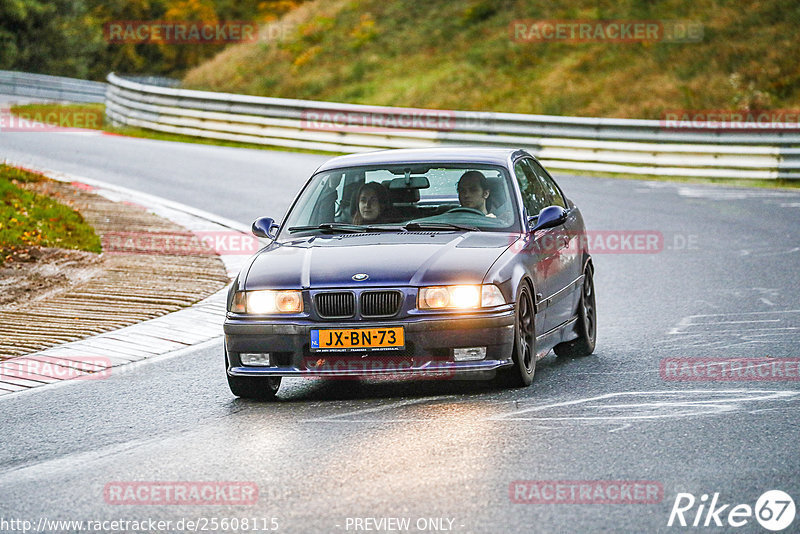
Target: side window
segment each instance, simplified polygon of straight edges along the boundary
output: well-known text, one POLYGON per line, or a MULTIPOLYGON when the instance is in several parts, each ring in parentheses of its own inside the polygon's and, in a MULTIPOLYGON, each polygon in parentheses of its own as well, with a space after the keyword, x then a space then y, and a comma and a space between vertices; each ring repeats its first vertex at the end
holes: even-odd
POLYGON ((527 211, 527 216, 537 216, 541 210, 549 205, 546 192, 537 176, 526 160, 520 160, 515 164, 514 169, 515 175, 519 185, 525 207, 527 211))
POLYGON ((546 192, 550 202, 550 205, 555 205, 560 206, 566 209, 566 203, 563 197, 555 183, 542 167, 535 160, 526 160, 535 171, 541 182, 546 192))

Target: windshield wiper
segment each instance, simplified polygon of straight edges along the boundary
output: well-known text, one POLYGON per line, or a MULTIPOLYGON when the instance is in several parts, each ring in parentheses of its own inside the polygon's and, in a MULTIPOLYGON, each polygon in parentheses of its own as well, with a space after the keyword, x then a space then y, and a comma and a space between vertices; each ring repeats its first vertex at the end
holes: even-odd
POLYGON ((453 230, 474 231, 478 231, 478 228, 471 226, 461 225, 449 223, 437 222, 411 222, 403 226, 404 229, 413 231, 428 230, 453 230))
POLYGON ((404 228, 397 225, 382 225, 380 226, 370 225, 365 227, 367 231, 382 232, 399 232, 404 228))
POLYGON ((331 232, 354 233, 362 233, 368 230, 365 226, 342 223, 337 223, 324 223, 317 225, 297 226, 288 228, 288 231, 292 233, 301 231, 316 230, 321 230, 331 232))
POLYGON ((331 232, 354 233, 377 232, 398 232, 402 230, 402 227, 395 225, 390 226, 360 225, 344 223, 323 223, 319 225, 298 226, 288 228, 289 232, 293 232, 313 230, 321 230, 331 232))
POLYGON ((449 223, 435 222, 412 222, 401 226, 393 225, 391 226, 361 225, 331 222, 333 223, 323 223, 318 225, 296 226, 287 228, 290 233, 313 230, 319 230, 334 233, 354 233, 377 232, 396 232, 402 230, 418 231, 433 230, 449 230, 478 231, 477 227, 449 223))

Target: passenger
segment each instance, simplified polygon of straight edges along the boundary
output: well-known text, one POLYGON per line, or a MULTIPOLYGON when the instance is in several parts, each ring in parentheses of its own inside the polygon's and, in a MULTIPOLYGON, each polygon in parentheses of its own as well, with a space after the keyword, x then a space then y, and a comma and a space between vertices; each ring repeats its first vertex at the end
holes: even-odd
POLYGON ((462 207, 475 209, 489 217, 494 217, 496 216, 488 212, 487 205, 490 201, 490 197, 491 193, 488 180, 482 172, 475 170, 464 172, 459 180, 457 188, 460 203, 462 207))
POLYGON ((353 224, 375 224, 387 222, 391 222, 392 216, 392 209, 390 204, 388 191, 382 184, 375 182, 369 182, 361 186, 358 191, 356 197, 355 213, 353 217, 353 224))

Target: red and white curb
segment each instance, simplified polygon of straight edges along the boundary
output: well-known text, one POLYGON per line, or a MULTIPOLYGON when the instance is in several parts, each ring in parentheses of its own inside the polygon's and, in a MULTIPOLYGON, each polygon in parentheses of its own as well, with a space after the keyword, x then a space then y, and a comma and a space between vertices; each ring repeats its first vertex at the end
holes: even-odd
MULTIPOLYGON (((106 377, 111 368, 166 355, 211 341, 222 336, 222 325, 225 317, 228 286, 190 307, 153 319, 77 341, 58 345, 39 352, 12 358, 0 362, 0 395, 23 391, 73 379, 106 377)), ((114 201, 134 203, 193 232, 239 233, 244 237, 252 237, 249 228, 242 224, 186 205, 141 192, 79 176, 57 172, 7 160, 7 164, 25 168, 59 181, 87 185, 95 193, 114 201)), ((251 254, 220 254, 229 277, 234 277, 251 254)))

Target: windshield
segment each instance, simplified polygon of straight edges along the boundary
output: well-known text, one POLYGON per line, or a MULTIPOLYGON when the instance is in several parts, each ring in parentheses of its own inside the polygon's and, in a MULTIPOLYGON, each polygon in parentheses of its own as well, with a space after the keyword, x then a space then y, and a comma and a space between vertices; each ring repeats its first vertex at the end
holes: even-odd
POLYGON ((438 164, 413 164, 344 168, 319 173, 313 177, 292 208, 281 231, 283 236, 328 231, 352 231, 399 228, 430 230, 519 231, 520 225, 508 174, 503 167, 490 165, 438 164))

